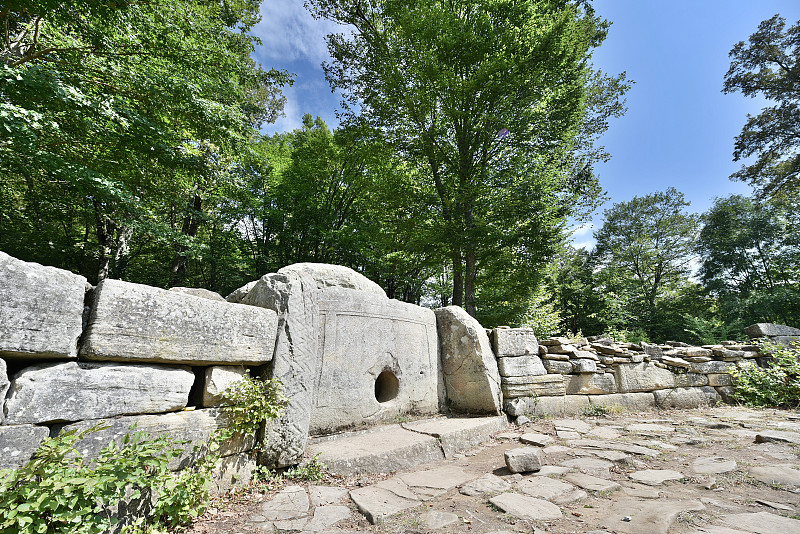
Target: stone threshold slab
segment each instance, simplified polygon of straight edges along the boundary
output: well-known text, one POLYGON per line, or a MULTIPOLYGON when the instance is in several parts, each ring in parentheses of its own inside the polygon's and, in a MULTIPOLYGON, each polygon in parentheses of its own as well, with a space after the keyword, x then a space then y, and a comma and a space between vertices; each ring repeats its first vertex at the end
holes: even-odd
POLYGON ((504 416, 477 418, 458 418, 438 417, 409 423, 388 425, 361 431, 314 438, 310 439, 307 448, 307 454, 312 457, 319 455, 319 461, 327 466, 328 471, 334 474, 351 475, 374 473, 387 473, 412 468, 451 457, 460 452, 471 448, 491 438, 494 433, 505 428, 508 423, 504 416))

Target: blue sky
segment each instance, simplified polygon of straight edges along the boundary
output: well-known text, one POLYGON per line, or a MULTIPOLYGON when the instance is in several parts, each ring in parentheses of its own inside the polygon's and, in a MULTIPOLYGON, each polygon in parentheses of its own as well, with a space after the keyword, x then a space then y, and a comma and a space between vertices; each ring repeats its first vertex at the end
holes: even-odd
MULTIPOLYGON (((602 224, 602 210, 612 204, 673 186, 686 195, 693 211, 704 212, 717 196, 750 192, 745 184, 730 181, 727 177, 741 165, 732 161, 733 139, 740 131, 748 113, 756 115, 767 102, 721 93, 723 79, 730 63, 728 52, 737 41, 746 40, 757 28, 759 22, 779 13, 791 24, 800 20, 800 3, 796 0, 672 0, 667 2, 651 0, 594 0, 596 12, 613 23, 607 41, 593 54, 595 66, 610 74, 626 71, 635 84, 627 96, 628 110, 624 117, 614 120, 601 142, 612 155, 611 161, 597 166, 596 171, 611 200, 593 217, 594 224, 602 224)), ((256 59, 266 67, 284 68, 297 75, 294 86, 285 90, 287 98, 286 116, 265 131, 285 131, 299 127, 303 113, 319 114, 331 127, 336 124, 335 110, 340 99, 331 92, 319 65, 328 58, 324 35, 341 29, 326 21, 316 21, 308 15, 301 0, 265 0, 262 9, 263 20, 255 30, 265 43, 256 50, 256 59)), ((591 245, 592 222, 576 230, 574 239, 577 246, 591 245)))

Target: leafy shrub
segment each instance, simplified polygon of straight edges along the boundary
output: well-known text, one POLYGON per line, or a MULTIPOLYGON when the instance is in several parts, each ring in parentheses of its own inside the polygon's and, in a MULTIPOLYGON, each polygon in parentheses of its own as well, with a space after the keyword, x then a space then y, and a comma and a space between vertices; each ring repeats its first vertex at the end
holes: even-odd
MULTIPOLYGON (((185 443, 164 435, 152 438, 134 429, 124 437, 122 447, 111 441, 95 459, 83 459, 75 445, 88 435, 107 427, 98 425, 82 432, 68 431, 45 440, 28 463, 19 469, 0 472, 0 534, 99 534, 107 531, 119 522, 114 513, 121 501, 150 500, 151 505, 142 507, 149 519, 142 516, 120 528, 122 534, 154 533, 163 527, 173 532, 175 527, 187 524, 205 511, 211 475, 219 460, 218 452, 221 445, 235 433, 252 434, 263 421, 280 416, 288 400, 281 393, 279 380, 252 379, 248 376, 227 393, 228 405, 223 408, 228 417, 228 427, 215 432, 207 445, 195 446, 192 456, 200 459, 191 466, 174 474, 168 467, 170 460, 179 456, 185 443)), ((317 468, 313 461, 305 469, 314 474, 317 468)))
POLYGON ((626 343, 633 343, 637 344, 643 342, 649 343, 650 340, 646 332, 640 329, 630 330, 614 327, 608 327, 604 332, 601 337, 613 339, 614 341, 626 343))
POLYGON ((746 405, 753 406, 770 406, 794 408, 800 406, 800 362, 797 350, 789 347, 764 342, 761 346, 761 354, 770 353, 773 359, 764 367, 760 367, 753 364, 733 369, 731 373, 734 379, 734 399, 746 405))
POLYGON ((727 323, 721 319, 716 317, 709 319, 686 314, 683 316, 685 323, 685 330, 690 339, 688 341, 702 345, 716 344, 734 338, 742 329, 742 325, 738 322, 733 324, 727 323))

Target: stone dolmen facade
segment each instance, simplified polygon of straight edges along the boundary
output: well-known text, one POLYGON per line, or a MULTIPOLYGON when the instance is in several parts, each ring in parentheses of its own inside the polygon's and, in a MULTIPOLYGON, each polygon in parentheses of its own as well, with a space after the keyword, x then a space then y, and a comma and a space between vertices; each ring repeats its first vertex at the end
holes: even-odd
MULTIPOLYGON (((218 478, 221 489, 235 476, 242 483, 257 464, 278 467, 296 464, 302 457, 309 438, 409 416, 444 413, 523 416, 576 413, 596 404, 633 410, 663 407, 692 407, 725 400, 730 393, 730 368, 761 361, 757 345, 733 343, 693 348, 677 342, 659 346, 615 343, 611 340, 552 338, 539 342, 530 329, 497 328, 489 332, 457 306, 432 310, 390 299, 379 286, 348 268, 328 265, 296 263, 238 289, 225 299, 208 291, 182 288, 162 289, 110 279, 92 288, 81 275, 18 260, 0 253, 0 469, 22 466, 45 438, 67 429, 85 429, 105 420, 110 426, 85 438, 78 450, 90 456, 112 440, 120 440, 132 425, 152 434, 166 433, 195 444, 204 442, 224 422, 220 415, 221 392, 247 372, 279 378, 289 402, 286 412, 255 439, 228 444, 218 478)), ((753 325, 752 337, 775 336, 784 343, 800 335, 800 330, 772 325, 753 325)), ((173 462, 176 470, 192 460, 188 455, 173 462)))

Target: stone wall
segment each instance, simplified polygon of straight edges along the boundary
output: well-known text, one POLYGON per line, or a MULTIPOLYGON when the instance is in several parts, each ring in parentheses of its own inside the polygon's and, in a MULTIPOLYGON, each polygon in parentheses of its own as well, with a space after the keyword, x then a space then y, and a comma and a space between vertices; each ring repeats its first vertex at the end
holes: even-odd
POLYGON ((686 408, 710 405, 728 400, 733 390, 730 372, 733 368, 761 363, 766 358, 760 354, 758 345, 732 341, 698 347, 679 342, 669 342, 663 345, 618 343, 610 339, 586 338, 576 340, 560 337, 552 337, 538 342, 530 329, 499 328, 492 331, 494 348, 499 364, 504 396, 504 411, 511 416, 578 413, 596 405, 621 409, 686 408))
MULTIPOLYGON (((104 420, 110 427, 85 438, 78 449, 89 457, 112 440, 119 441, 133 424, 152 435, 166 433, 192 444, 202 443, 225 422, 219 407, 222 392, 248 372, 280 379, 290 403, 283 417, 267 426, 256 439, 227 444, 219 489, 236 477, 244 483, 257 463, 273 467, 293 465, 302 458, 309 435, 335 432, 407 416, 449 412, 456 414, 558 415, 579 412, 595 405, 631 410, 698 406, 726 400, 731 392, 730 369, 763 361, 757 345, 729 342, 712 346, 625 344, 606 339, 537 338, 530 329, 497 328, 488 332, 460 308, 451 306, 434 311, 387 298, 381 288, 353 270, 330 265, 296 263, 235 290, 227 299, 205 290, 174 288, 167 290, 115 280, 105 280, 93 289, 84 278, 55 268, 24 262, 0 252, 0 469, 22 466, 45 438, 67 429, 87 429, 104 420)), ((783 344, 800 338, 800 330, 758 323, 747 330, 754 337, 770 337, 783 344)), ((187 453, 172 463, 176 470, 194 459, 187 453)))

